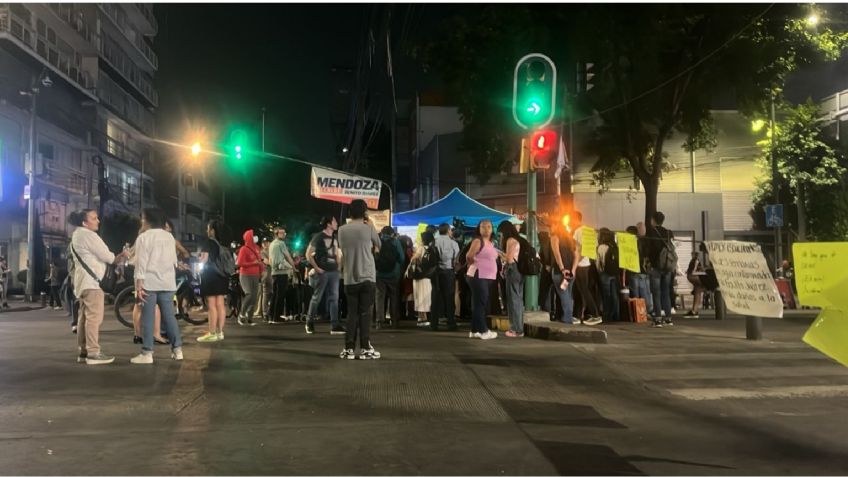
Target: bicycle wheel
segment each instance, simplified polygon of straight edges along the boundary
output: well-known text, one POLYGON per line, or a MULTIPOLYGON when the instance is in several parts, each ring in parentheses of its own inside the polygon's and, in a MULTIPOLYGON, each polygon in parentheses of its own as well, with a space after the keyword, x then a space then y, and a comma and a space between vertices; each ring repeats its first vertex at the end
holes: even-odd
POLYGON ((191 310, 193 299, 192 301, 193 289, 183 294, 178 295, 177 300, 179 313, 184 320, 194 325, 201 325, 208 322, 208 315, 197 313, 192 314, 191 310))
POLYGON ((136 301, 133 287, 127 287, 119 292, 114 301, 115 316, 123 325, 129 328, 133 328, 132 312, 136 301))

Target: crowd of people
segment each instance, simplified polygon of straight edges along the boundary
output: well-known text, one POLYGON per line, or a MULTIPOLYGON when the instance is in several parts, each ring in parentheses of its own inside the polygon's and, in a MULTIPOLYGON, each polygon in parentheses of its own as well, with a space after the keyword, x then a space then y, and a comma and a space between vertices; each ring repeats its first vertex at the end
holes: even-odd
MULTIPOLYGON (((307 335, 317 333, 320 320, 328 321, 330 335, 345 335, 342 359, 378 359, 381 355, 370 342, 370 328, 397 327, 405 318, 431 330, 458 331, 458 321, 470 321, 469 339, 492 340, 499 335, 488 327, 487 316, 505 314, 509 320, 508 338, 524 336, 524 294, 527 275, 540 275, 539 303, 555 320, 570 325, 593 325, 622 320, 620 300, 643 299, 654 327, 672 325, 673 285, 678 265, 672 234, 665 226, 662 212, 654 214, 648 226, 640 222, 626 230, 637 237, 640 271, 621 270, 615 233, 604 227, 598 231, 595 254, 584 249, 584 227, 580 212, 573 213, 573 229, 559 223, 539 235, 539 253, 532 247, 523 231, 507 220, 496 225, 484 219, 473 229, 445 223, 429 226, 416 238, 400 235, 389 225, 378 231, 369 219, 364 201, 353 201, 347 223, 340 226, 334 217, 324 217, 302 256, 288 250, 286 226, 276 227, 270 237, 247 229, 237 250, 222 244, 222 223, 213 219, 207 226, 207 238, 199 247, 199 292, 208 315, 208 330, 196 339, 200 343, 223 342, 229 299, 235 286, 241 297, 237 315, 238 325, 274 324, 301 318, 307 335), (292 299, 292 286, 299 292, 292 299)), ((142 345, 139 355, 130 360, 135 364, 152 364, 155 344, 169 344, 172 358, 181 361, 183 344, 174 309, 175 275, 191 255, 173 236, 173 228, 160 209, 145 209, 141 218, 141 229, 133 245, 114 255, 97 233, 100 221, 96 211, 84 210, 70 215, 74 230, 68 252, 68 279, 66 286, 79 347, 78 361, 104 365, 115 360, 102 351, 98 340, 110 267, 124 263, 133 265, 135 343, 142 345)), ((686 272, 695 294, 690 316, 696 315, 705 289, 705 266, 696 252, 686 272)), ((60 283, 57 271, 50 267, 51 296, 60 301, 60 283)))

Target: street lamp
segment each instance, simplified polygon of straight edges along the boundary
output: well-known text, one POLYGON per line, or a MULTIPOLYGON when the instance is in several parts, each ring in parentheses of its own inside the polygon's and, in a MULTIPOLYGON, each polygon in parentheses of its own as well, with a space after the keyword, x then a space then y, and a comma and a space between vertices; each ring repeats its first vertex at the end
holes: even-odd
POLYGON ((202 150, 201 146, 199 142, 195 142, 191 147, 191 152, 192 156, 196 157, 200 154, 202 150))
POLYGON ((38 77, 34 78, 28 91, 20 91, 21 96, 29 96, 31 101, 30 108, 29 152, 27 176, 29 193, 27 215, 27 241, 28 247, 27 262, 27 278, 25 294, 28 301, 33 302, 35 289, 35 278, 34 274, 35 256, 34 231, 35 221, 35 182, 34 173, 37 144, 36 126, 37 120, 37 98, 40 91, 39 85, 45 88, 51 88, 53 83, 47 73, 47 69, 43 69, 38 77))
POLYGON ((815 13, 812 13, 806 17, 805 21, 808 27, 816 27, 818 24, 820 20, 819 16, 815 13))

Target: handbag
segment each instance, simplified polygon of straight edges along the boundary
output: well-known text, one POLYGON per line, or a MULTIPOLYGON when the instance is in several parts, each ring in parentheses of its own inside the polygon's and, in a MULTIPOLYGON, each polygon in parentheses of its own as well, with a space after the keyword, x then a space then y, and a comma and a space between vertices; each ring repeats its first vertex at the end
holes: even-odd
POLYGON ((118 277, 115 264, 107 264, 106 269, 102 278, 98 278, 91 268, 84 262, 75 250, 73 246, 70 247, 77 261, 90 276, 96 281, 97 281, 102 291, 112 294, 115 289, 117 283, 118 277))

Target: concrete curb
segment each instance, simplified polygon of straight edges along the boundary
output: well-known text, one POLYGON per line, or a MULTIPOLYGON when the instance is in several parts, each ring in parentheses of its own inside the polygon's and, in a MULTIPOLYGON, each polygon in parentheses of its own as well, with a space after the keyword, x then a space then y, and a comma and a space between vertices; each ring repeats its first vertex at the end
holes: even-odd
MULTIPOLYGON (((528 323, 527 317, 533 318, 532 313, 525 313, 524 333, 525 337, 544 340, 567 342, 602 344, 608 344, 608 333, 604 330, 578 325, 568 325, 547 321, 547 313, 543 313, 546 321, 536 318, 528 323)), ((508 318, 503 316, 487 316, 490 330, 507 331, 509 325, 508 318)))

